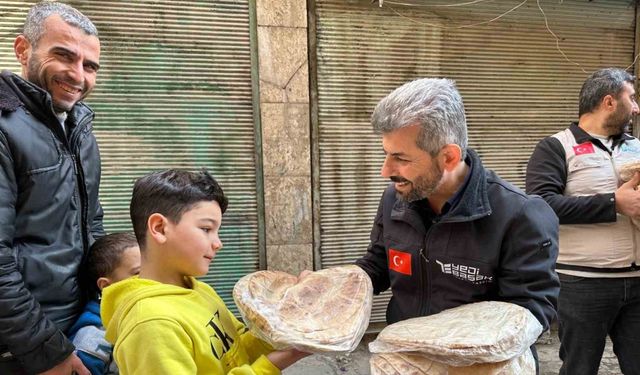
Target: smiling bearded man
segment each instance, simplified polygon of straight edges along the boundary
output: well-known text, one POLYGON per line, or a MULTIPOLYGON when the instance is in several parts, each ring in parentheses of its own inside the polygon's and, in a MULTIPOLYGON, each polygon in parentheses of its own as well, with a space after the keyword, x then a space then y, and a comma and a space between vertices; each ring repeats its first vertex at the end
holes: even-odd
POLYGON ((626 375, 640 375, 640 252, 638 219, 640 219, 640 175, 630 167, 640 162, 640 140, 624 132, 633 117, 640 113, 636 91, 636 78, 624 70, 612 67, 597 70, 585 80, 579 93, 578 120, 562 130, 541 140, 530 157, 527 167, 526 192, 544 197, 560 219, 558 260, 556 265, 561 283, 558 305, 558 333, 560 340, 559 356, 562 361, 559 375, 598 375, 607 337, 611 340, 622 373, 626 375))
POLYGON ((102 210, 98 198, 100 178, 100 159, 97 142, 91 131, 94 112, 81 101, 94 89, 99 64, 100 46, 96 28, 88 18, 70 6, 54 2, 42 2, 31 8, 27 16, 23 31, 14 41, 14 52, 22 68, 22 77, 5 70, 0 75, 0 374, 30 374, 34 373, 87 375, 88 371, 74 352, 74 346, 66 336, 67 331, 77 319, 85 302, 78 275, 84 258, 95 239, 103 235, 102 210))
POLYGON ((372 115, 373 128, 382 138, 382 147, 386 156, 380 174, 392 181, 383 194, 371 233, 371 241, 366 254, 355 263, 370 275, 376 294, 391 288, 393 295, 387 309, 387 323, 433 314, 468 303, 493 300, 515 303, 529 310, 546 330, 555 315, 559 284, 554 268, 558 247, 558 221, 553 211, 540 197, 528 196, 484 167, 478 155, 467 147, 466 121, 462 99, 453 81, 445 79, 420 79, 401 86, 379 102, 372 115))

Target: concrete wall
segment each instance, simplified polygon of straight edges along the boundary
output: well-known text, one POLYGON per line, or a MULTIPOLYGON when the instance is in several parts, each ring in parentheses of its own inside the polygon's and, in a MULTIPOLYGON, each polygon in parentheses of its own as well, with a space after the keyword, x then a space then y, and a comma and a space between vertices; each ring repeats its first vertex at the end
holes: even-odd
POLYGON ((313 268, 310 138, 306 0, 256 0, 260 90, 261 122, 262 126, 265 199, 267 268, 296 274, 302 270, 313 268))

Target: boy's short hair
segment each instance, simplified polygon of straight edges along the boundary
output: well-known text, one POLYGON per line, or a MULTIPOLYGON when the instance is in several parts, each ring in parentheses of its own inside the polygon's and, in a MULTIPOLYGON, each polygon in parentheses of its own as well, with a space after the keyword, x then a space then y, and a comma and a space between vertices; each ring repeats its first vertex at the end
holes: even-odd
POLYGON ((101 277, 109 277, 115 269, 119 266, 123 252, 128 248, 133 247, 137 247, 138 243, 134 234, 126 231, 121 233, 114 233, 106 235, 100 238, 93 243, 86 261, 86 280, 89 286, 90 293, 100 293, 97 284, 97 280, 101 277))
POLYGON ((178 223, 184 213, 201 201, 216 201, 220 206, 222 214, 227 210, 228 201, 221 187, 213 177, 204 169, 198 172, 194 172, 178 169, 170 169, 164 171, 156 172, 142 177, 135 182, 130 207, 130 215, 135 234, 142 251, 146 241, 147 221, 150 216, 155 213, 161 214, 173 222, 178 223))

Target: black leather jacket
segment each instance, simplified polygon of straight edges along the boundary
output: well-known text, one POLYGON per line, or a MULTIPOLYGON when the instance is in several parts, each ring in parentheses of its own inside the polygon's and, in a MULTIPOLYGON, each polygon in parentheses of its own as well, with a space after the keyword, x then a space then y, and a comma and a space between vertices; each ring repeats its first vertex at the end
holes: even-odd
POLYGON ((429 315, 464 304, 488 300, 497 300, 515 303, 529 309, 546 330, 555 316, 560 283, 554 268, 558 252, 558 219, 550 207, 539 196, 529 196, 483 167, 479 158, 473 150, 468 150, 468 162, 471 166, 471 174, 459 198, 448 211, 426 227, 414 203, 407 203, 397 199, 393 183, 383 194, 371 234, 371 241, 367 253, 356 263, 371 276, 375 294, 391 288, 393 295, 387 309, 387 322, 392 323, 414 317, 429 315))
POLYGON ((98 146, 92 132, 93 113, 84 103, 77 103, 69 113, 65 124, 67 136, 54 113, 50 96, 45 91, 5 70, 0 76, 0 353, 9 350, 30 374, 50 369, 67 357, 74 349, 63 333, 74 323, 84 305, 78 275, 84 257, 95 238, 103 235, 101 207, 98 198, 100 175, 100 160, 98 146))

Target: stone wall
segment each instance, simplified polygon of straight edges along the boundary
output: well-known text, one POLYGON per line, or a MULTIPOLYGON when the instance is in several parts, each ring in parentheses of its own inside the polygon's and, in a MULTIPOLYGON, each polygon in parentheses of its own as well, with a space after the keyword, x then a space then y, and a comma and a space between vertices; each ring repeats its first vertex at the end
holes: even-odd
POLYGON ((306 0, 256 0, 260 89, 260 100, 263 147, 263 161, 265 200, 267 268, 298 274, 302 269, 313 269, 310 138, 306 0))

